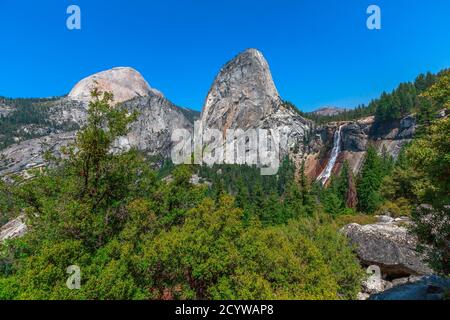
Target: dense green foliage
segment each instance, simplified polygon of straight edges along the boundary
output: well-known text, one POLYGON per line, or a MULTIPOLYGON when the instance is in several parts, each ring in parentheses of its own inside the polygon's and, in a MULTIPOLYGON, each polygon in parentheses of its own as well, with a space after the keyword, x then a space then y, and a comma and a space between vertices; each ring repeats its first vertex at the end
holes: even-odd
POLYGON ((378 155, 375 148, 371 146, 369 146, 362 169, 359 175, 357 184, 358 202, 358 206, 360 211, 368 213, 373 213, 379 207, 383 200, 380 191, 382 184, 383 178, 391 173, 393 166, 393 160, 384 150, 381 156, 378 155))
POLYGON ((277 175, 269 176, 261 176, 259 168, 246 166, 234 165, 215 165, 211 167, 203 166, 198 169, 198 174, 203 179, 211 183, 211 187, 208 191, 209 196, 215 199, 225 192, 235 196, 237 206, 244 210, 244 216, 247 221, 252 217, 257 217, 265 225, 269 225, 285 223, 290 219, 300 217, 311 216, 315 209, 313 203, 311 190, 307 179, 304 174, 303 166, 300 171, 300 179, 297 183, 295 176, 295 165, 286 157, 282 162, 277 175))
POLYGON ((448 116, 436 119, 436 111, 445 109, 447 114, 450 110, 450 70, 446 70, 440 74, 435 84, 421 94, 421 99, 426 100, 430 110, 425 113, 429 122, 425 122, 418 134, 418 136, 402 154, 393 171, 383 182, 384 187, 382 191, 391 204, 412 211, 412 217, 415 223, 412 231, 418 236, 421 244, 419 249, 426 253, 431 266, 436 270, 445 274, 450 274, 450 212, 449 208, 450 200, 450 122, 448 116), (420 204, 427 204, 431 206, 426 210, 420 208, 416 209, 420 204))
POLYGON ((0 227, 5 224, 10 220, 18 216, 19 212, 19 207, 16 196, 14 195, 14 191, 12 190, 10 185, 6 184, 5 182, 0 179, 0 227))
POLYGON ((112 143, 117 137, 127 133, 127 126, 135 116, 110 106, 111 95, 94 91, 86 127, 79 132, 75 144, 64 150, 66 157, 54 160, 59 165, 35 173, 35 178, 21 183, 13 193, 21 201, 29 231, 23 238, 8 241, 0 245, 0 299, 348 299, 355 298, 363 273, 345 237, 339 234, 331 218, 309 200, 311 192, 303 173, 296 184, 293 165, 286 159, 278 178, 270 178, 266 181, 255 174, 255 168, 222 168, 222 174, 207 168, 195 168, 207 178, 215 181, 210 189, 206 184, 194 185, 190 183, 193 167, 165 165, 164 170, 171 173, 171 179, 159 179, 139 153, 134 150, 119 155, 108 152, 112 143), (68 290, 66 267, 77 264, 81 269, 81 289, 68 290), (259 182, 249 187, 249 177, 259 182))

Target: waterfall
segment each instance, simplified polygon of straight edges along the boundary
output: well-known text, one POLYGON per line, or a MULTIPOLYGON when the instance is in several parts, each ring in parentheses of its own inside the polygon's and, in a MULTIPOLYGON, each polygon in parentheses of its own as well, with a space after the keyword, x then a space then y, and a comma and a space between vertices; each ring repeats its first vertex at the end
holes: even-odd
POLYGON ((341 130, 344 125, 341 125, 335 133, 334 136, 334 143, 330 159, 326 167, 319 176, 318 175, 317 181, 321 181, 324 186, 326 182, 327 182, 331 175, 332 170, 336 162, 338 156, 340 152, 341 138, 341 130))

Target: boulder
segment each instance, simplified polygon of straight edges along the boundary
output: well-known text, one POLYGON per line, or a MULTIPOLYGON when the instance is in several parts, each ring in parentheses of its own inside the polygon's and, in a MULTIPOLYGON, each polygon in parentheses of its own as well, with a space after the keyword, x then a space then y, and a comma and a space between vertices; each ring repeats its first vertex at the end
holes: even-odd
POLYGON ((357 295, 357 300, 367 300, 371 297, 370 296, 368 293, 360 292, 357 295))
POLYGON ((362 226, 354 223, 344 227, 342 231, 350 240, 351 243, 355 245, 357 254, 362 264, 367 266, 374 265, 379 266, 383 275, 392 278, 413 275, 420 275, 431 274, 432 270, 424 263, 419 255, 416 251, 417 241, 405 228, 392 223, 380 223, 362 226))
POLYGON ((401 130, 408 129, 416 125, 416 120, 414 116, 410 115, 409 115, 400 120, 400 128, 401 130))

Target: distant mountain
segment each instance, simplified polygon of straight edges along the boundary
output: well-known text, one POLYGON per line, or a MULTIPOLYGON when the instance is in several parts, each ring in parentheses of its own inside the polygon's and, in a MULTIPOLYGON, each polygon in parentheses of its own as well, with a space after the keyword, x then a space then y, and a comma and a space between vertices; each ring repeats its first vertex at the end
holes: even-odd
POLYGON ((90 76, 78 82, 66 97, 51 100, 35 99, 20 99, 20 105, 15 105, 7 99, 3 99, 0 104, 1 115, 0 123, 5 124, 0 131, 0 146, 7 147, 0 151, 0 174, 9 174, 44 165, 44 154, 47 150, 57 155, 60 148, 74 141, 76 135, 76 131, 86 123, 88 104, 91 90, 96 87, 103 91, 113 92, 116 107, 126 108, 131 111, 137 111, 139 115, 137 121, 132 124, 130 133, 117 141, 115 148, 125 150, 134 147, 149 155, 160 155, 167 158, 171 149, 171 134, 174 128, 192 129, 194 120, 199 118, 199 112, 176 106, 162 95, 158 90, 151 88, 141 74, 132 68, 121 67, 104 71, 90 76))
POLYGON ((334 116, 340 114, 349 110, 350 109, 330 106, 324 106, 312 112, 311 113, 311 114, 319 116, 334 116))

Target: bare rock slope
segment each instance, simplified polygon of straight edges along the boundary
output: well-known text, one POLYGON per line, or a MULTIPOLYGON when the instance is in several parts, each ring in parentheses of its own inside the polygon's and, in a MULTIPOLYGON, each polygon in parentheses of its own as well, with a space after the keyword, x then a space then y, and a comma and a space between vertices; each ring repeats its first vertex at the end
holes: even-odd
POLYGON ((202 113, 202 123, 204 128, 214 128, 224 130, 231 128, 235 128, 246 129, 254 126, 267 116, 275 112, 281 104, 278 92, 273 81, 268 64, 261 52, 255 49, 248 49, 240 54, 225 65, 220 71, 213 83, 207 97, 202 113))
POLYGON ((78 82, 70 92, 68 98, 78 101, 89 102, 91 90, 96 87, 100 90, 114 93, 114 103, 118 103, 130 100, 136 97, 146 96, 150 93, 156 94, 162 96, 160 92, 151 88, 147 82, 137 70, 127 67, 118 67, 112 69, 100 72, 85 78, 78 82))

